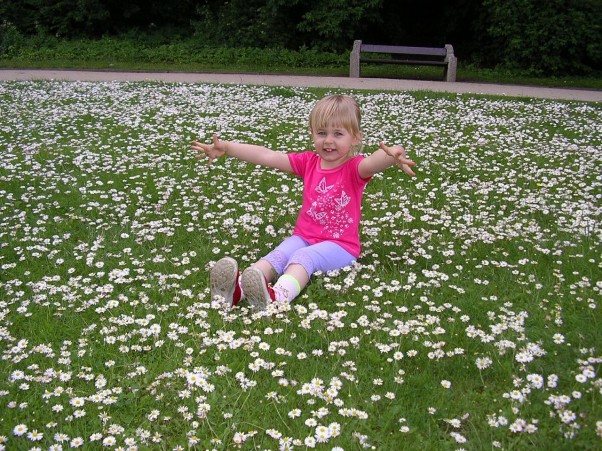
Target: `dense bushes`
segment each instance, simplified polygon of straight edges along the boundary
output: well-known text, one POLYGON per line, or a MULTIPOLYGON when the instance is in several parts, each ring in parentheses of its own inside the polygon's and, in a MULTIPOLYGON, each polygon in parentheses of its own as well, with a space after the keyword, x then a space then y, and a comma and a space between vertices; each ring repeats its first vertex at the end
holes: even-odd
POLYGON ((235 69, 254 68, 260 70, 295 68, 316 68, 345 67, 348 63, 348 55, 308 49, 295 50, 270 48, 264 49, 253 47, 249 48, 202 45, 197 40, 189 38, 170 41, 163 35, 153 35, 135 36, 129 34, 118 37, 106 37, 94 40, 84 39, 63 40, 47 36, 41 46, 37 37, 28 38, 18 35, 13 26, 8 26, 10 32, 5 35, 10 36, 5 45, 0 40, 0 54, 13 61, 38 62, 50 61, 68 63, 91 63, 92 65, 103 64, 110 66, 126 63, 136 66, 147 67, 154 65, 168 67, 172 65, 183 67, 201 66, 206 68, 231 67, 235 69))
POLYGON ((598 69, 602 68, 602 2, 598 0, 549 0, 545 2, 529 0, 484 0, 484 9, 489 13, 487 35, 489 41, 495 45, 489 62, 501 64, 506 67, 522 69, 537 74, 575 74, 587 72, 594 68, 598 69))
MULTIPOLYGON (((247 48, 245 55, 253 54, 248 48, 291 50, 289 58, 296 58, 310 49, 343 56, 351 47, 354 39, 386 44, 423 45, 441 45, 452 42, 462 64, 471 63, 485 67, 502 67, 537 75, 585 74, 602 70, 602 2, 598 0, 463 0, 444 2, 437 0, 317 0, 310 2, 299 0, 183 0, 176 2, 156 0, 0 0, 0 15, 5 21, 0 27, 0 58, 14 56, 24 44, 31 48, 31 39, 39 39, 43 47, 52 46, 52 39, 99 39, 118 36, 135 40, 157 38, 156 47, 167 45, 175 40, 185 41, 198 48, 247 48)), ((270 52, 257 52, 257 58, 269 58, 270 52)), ((166 50, 166 58, 176 58, 166 50)))

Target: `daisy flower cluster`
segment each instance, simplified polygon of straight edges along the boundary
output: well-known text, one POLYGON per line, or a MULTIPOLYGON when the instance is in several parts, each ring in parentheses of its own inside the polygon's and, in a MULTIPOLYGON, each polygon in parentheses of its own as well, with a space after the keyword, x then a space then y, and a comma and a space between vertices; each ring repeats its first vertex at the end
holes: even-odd
POLYGON ((362 228, 362 256, 350 267, 316 275, 295 302, 275 305, 259 315, 243 304, 227 309, 209 295, 208 270, 224 254, 236 258, 242 268, 259 259, 291 233, 300 204, 301 182, 294 177, 226 158, 207 166, 189 151, 192 139, 209 140, 214 131, 224 139, 261 144, 282 152, 312 149, 307 126, 309 111, 325 91, 301 88, 171 83, 24 81, 0 83, 0 409, 0 449, 329 449, 439 449, 557 447, 592 449, 602 445, 600 300, 602 288, 602 108, 599 104, 447 94, 352 91, 362 108, 366 153, 382 142, 403 144, 417 164, 418 177, 409 180, 394 167, 374 177, 365 190, 362 228))

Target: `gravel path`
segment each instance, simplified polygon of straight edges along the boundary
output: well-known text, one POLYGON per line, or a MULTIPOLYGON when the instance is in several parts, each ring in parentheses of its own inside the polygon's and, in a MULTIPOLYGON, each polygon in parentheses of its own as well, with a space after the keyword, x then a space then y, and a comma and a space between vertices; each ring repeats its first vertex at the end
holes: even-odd
POLYGON ((192 73, 174 72, 128 72, 102 71, 19 69, 0 69, 0 80, 38 80, 47 79, 73 81, 151 81, 240 84, 282 86, 317 87, 355 89, 409 91, 428 91, 500 95, 512 97, 525 97, 600 102, 602 101, 602 90, 573 89, 479 83, 405 80, 395 79, 361 78, 309 76, 255 74, 192 73))

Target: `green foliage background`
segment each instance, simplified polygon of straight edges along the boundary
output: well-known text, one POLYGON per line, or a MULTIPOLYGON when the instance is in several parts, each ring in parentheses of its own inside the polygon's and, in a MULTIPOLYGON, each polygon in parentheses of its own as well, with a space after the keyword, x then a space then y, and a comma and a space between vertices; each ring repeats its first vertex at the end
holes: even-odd
POLYGON ((153 0, 0 0, 0 57, 9 57, 17 54, 26 41, 37 38, 45 46, 49 39, 97 39, 126 35, 132 39, 150 34, 166 37, 171 41, 192 39, 199 47, 272 48, 296 51, 309 49, 322 52, 342 54, 351 48, 353 40, 361 39, 367 42, 425 46, 439 46, 451 42, 461 61, 485 67, 521 70, 528 74, 550 76, 596 74, 602 69, 602 3, 598 0, 464 0, 447 1, 425 0, 418 2, 410 0, 319 0, 308 2, 297 0, 233 0, 226 2, 211 0, 184 0, 177 2, 153 0))

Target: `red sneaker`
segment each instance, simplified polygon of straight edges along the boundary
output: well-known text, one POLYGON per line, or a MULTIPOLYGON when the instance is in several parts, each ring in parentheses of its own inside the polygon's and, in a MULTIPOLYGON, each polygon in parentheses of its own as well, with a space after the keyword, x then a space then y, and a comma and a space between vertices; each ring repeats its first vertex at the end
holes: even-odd
POLYGON ((265 310, 269 304, 275 300, 275 294, 273 289, 268 284, 262 271, 254 267, 249 267, 242 273, 241 280, 242 289, 252 308, 256 310, 265 310))
POLYGON ((210 275, 210 284, 212 301, 217 296, 224 299, 224 304, 228 306, 235 306, 241 301, 241 290, 240 286, 238 264, 232 257, 224 257, 217 262, 211 270, 210 275))

